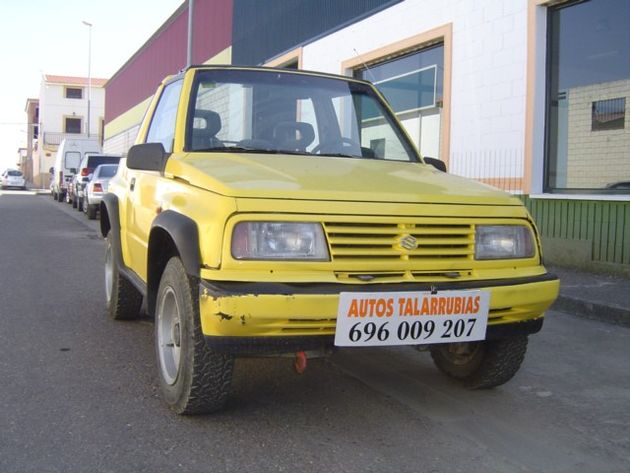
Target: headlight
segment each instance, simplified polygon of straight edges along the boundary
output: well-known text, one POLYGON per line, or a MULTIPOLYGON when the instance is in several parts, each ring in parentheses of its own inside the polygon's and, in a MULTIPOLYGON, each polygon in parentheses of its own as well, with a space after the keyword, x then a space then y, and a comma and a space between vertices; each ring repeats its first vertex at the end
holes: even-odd
POLYGON ((478 225, 476 228, 475 251, 475 259, 479 260, 492 259, 504 259, 527 258, 533 257, 535 253, 533 237, 532 233, 528 227, 520 225, 478 225))
POLYGON ((285 259, 290 260, 305 260, 328 261, 329 255, 324 233, 321 225, 316 223, 268 222, 250 222, 239 222, 234 228, 231 247, 232 251, 232 256, 236 259, 273 260, 285 259))

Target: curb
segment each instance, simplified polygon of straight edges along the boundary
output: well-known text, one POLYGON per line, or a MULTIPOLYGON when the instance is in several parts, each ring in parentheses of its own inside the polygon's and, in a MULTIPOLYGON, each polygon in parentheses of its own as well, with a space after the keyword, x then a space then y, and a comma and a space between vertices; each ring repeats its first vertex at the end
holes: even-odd
POLYGON ((563 295, 559 295, 557 299, 550 309, 587 319, 596 320, 625 327, 630 328, 630 308, 608 304, 601 304, 563 295))

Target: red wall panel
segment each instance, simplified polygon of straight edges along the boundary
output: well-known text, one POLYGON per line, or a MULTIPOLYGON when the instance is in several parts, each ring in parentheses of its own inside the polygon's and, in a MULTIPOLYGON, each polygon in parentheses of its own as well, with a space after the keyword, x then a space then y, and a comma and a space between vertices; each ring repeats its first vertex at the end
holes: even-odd
MULTIPOLYGON (((157 34, 120 69, 106 85, 105 110, 105 123, 107 123, 153 94, 157 86, 167 75, 176 73, 186 66, 187 46, 188 7, 185 7, 175 18, 171 17, 165 24, 162 31, 157 34)), ((194 4, 193 47, 193 63, 201 63, 230 46, 232 37, 232 0, 196 0, 194 4)))

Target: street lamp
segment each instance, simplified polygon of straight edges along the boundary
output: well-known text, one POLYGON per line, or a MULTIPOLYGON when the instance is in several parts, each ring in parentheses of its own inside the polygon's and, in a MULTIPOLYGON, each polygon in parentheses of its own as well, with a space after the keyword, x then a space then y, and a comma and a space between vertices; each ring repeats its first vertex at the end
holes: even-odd
POLYGON ((87 106, 87 137, 90 138, 90 113, 91 91, 91 36, 92 24, 84 20, 83 19, 82 23, 89 28, 88 56, 88 83, 87 106))

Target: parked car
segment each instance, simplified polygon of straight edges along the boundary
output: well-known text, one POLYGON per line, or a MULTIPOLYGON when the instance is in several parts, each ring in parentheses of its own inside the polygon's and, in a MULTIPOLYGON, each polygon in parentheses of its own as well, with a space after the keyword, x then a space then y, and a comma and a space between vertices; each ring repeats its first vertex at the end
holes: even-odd
POLYGON ((96 154, 102 152, 98 138, 91 139, 63 139, 57 151, 53 172, 52 194, 54 199, 61 203, 66 197, 67 190, 69 184, 77 170, 83 157, 88 153, 96 154))
POLYGON ((93 174, 89 177, 89 181, 85 187, 82 199, 82 209, 87 215, 89 219, 95 219, 103 196, 108 190, 108 185, 109 181, 116 173, 118 168, 118 164, 103 164, 96 167, 93 174))
POLYGON ((606 186, 607 189, 619 190, 623 190, 630 189, 630 181, 618 181, 620 182, 611 183, 606 186))
POLYGON ((305 368, 307 350, 325 354, 335 347, 424 345, 441 371, 474 389, 489 388, 503 384, 516 374, 526 353, 528 336, 541 330, 545 311, 557 297, 560 282, 543 267, 540 239, 531 216, 518 197, 448 173, 446 167, 421 157, 380 93, 370 83, 343 76, 275 69, 196 65, 166 79, 158 89, 139 130, 136 144, 130 148, 101 203, 100 230, 106 239, 105 284, 108 313, 114 319, 138 318, 144 299, 148 313, 154 316, 156 366, 164 400, 178 414, 208 413, 220 409, 228 399, 235 357, 294 353, 297 372, 305 368))
POLYGON ((68 187, 68 193, 71 194, 70 199, 74 208, 79 211, 83 211, 84 190, 96 168, 100 165, 105 164, 118 164, 120 160, 120 155, 93 154, 89 153, 82 159, 77 171, 74 175, 71 182, 68 187))
POLYGON ((1 183, 2 189, 11 188, 9 187, 18 188, 25 190, 26 188, 26 183, 23 175, 21 171, 12 169, 6 169, 2 174, 1 179, 1 183))

